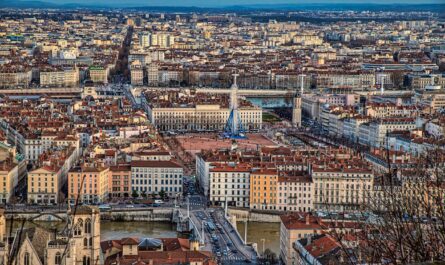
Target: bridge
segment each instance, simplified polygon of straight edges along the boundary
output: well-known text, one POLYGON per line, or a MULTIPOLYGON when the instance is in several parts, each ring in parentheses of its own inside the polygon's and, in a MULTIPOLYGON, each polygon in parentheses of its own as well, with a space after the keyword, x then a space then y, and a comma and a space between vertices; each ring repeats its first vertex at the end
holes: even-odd
POLYGON ((258 256, 256 250, 251 246, 245 243, 233 224, 229 222, 220 208, 207 208, 206 200, 203 196, 197 195, 193 195, 188 198, 188 203, 181 206, 184 207, 177 210, 181 213, 185 224, 181 224, 181 227, 191 228, 191 233, 200 241, 202 250, 211 251, 217 256, 219 264, 241 264, 254 263, 258 256))

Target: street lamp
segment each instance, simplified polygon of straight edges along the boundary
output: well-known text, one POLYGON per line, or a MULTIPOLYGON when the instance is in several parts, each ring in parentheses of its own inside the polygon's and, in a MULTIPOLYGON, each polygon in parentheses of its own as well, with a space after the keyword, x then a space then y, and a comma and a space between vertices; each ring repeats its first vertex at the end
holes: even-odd
POLYGON ((262 245, 262 249, 263 251, 262 252, 264 257, 265 249, 265 243, 266 239, 264 238, 261 239, 262 245))

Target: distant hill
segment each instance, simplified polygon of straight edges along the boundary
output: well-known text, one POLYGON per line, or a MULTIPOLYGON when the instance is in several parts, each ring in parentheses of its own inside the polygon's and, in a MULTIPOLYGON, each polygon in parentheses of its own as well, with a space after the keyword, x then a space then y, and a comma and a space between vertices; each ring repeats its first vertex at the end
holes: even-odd
POLYGON ((30 1, 10 0, 0 0, 0 8, 30 8, 43 9, 54 8, 67 9, 80 8, 78 7, 85 8, 104 8, 105 6, 78 4, 56 4, 48 2, 42 1, 30 1))
POLYGON ((55 4, 44 1, 22 0, 0 0, 0 8, 39 8, 43 9, 52 8, 68 9, 81 8, 89 8, 93 9, 102 8, 115 8, 131 10, 145 10, 153 12, 210 12, 208 11, 221 12, 228 11, 235 12, 264 11, 270 10, 271 11, 300 11, 304 10, 339 11, 349 10, 360 11, 391 11, 396 12, 419 11, 429 11, 441 14, 445 14, 445 4, 374 4, 337 4, 333 3, 317 4, 310 4, 306 3, 298 4, 279 4, 273 5, 269 4, 247 5, 236 5, 221 7, 209 8, 205 8, 193 6, 150 6, 128 7, 123 4, 110 5, 96 4, 55 4))

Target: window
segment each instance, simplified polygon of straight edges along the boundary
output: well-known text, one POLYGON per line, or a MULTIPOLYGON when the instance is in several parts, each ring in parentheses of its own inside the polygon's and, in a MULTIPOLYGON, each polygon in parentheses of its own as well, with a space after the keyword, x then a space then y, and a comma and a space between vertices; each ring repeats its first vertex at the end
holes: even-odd
POLYGON ((89 219, 87 219, 85 223, 85 233, 91 233, 91 220, 89 219))
POLYGON ((88 239, 86 238, 84 238, 83 243, 84 247, 88 247, 88 239))
POLYGON ((61 260, 62 261, 61 255, 58 251, 55 256, 55 265, 60 265, 62 264, 61 260))
POLYGON ((92 265, 90 264, 91 260, 90 257, 85 256, 83 257, 83 261, 82 265, 92 265))
POLYGON ((27 251, 24 256, 24 265, 30 265, 30 255, 27 251))

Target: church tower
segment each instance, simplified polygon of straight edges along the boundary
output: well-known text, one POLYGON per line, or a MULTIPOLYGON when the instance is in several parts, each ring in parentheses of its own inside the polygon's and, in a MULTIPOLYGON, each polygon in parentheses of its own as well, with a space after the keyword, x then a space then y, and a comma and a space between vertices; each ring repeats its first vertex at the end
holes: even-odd
POLYGON ((89 265, 100 264, 100 213, 98 208, 93 206, 78 206, 76 210, 72 209, 70 215, 71 221, 74 244, 76 255, 75 265, 89 265))
POLYGON ((298 93, 294 96, 293 100, 292 113, 292 122, 293 126, 298 127, 302 126, 301 125, 302 116, 301 113, 302 113, 301 106, 301 95, 302 94, 298 93))
POLYGON ((300 75, 299 76, 301 81, 300 88, 300 92, 296 93, 293 99, 292 114, 292 122, 293 126, 297 127, 301 127, 302 123, 301 124, 302 118, 302 108, 301 110, 302 104, 302 98, 304 91, 304 79, 307 75, 302 74, 300 75))

